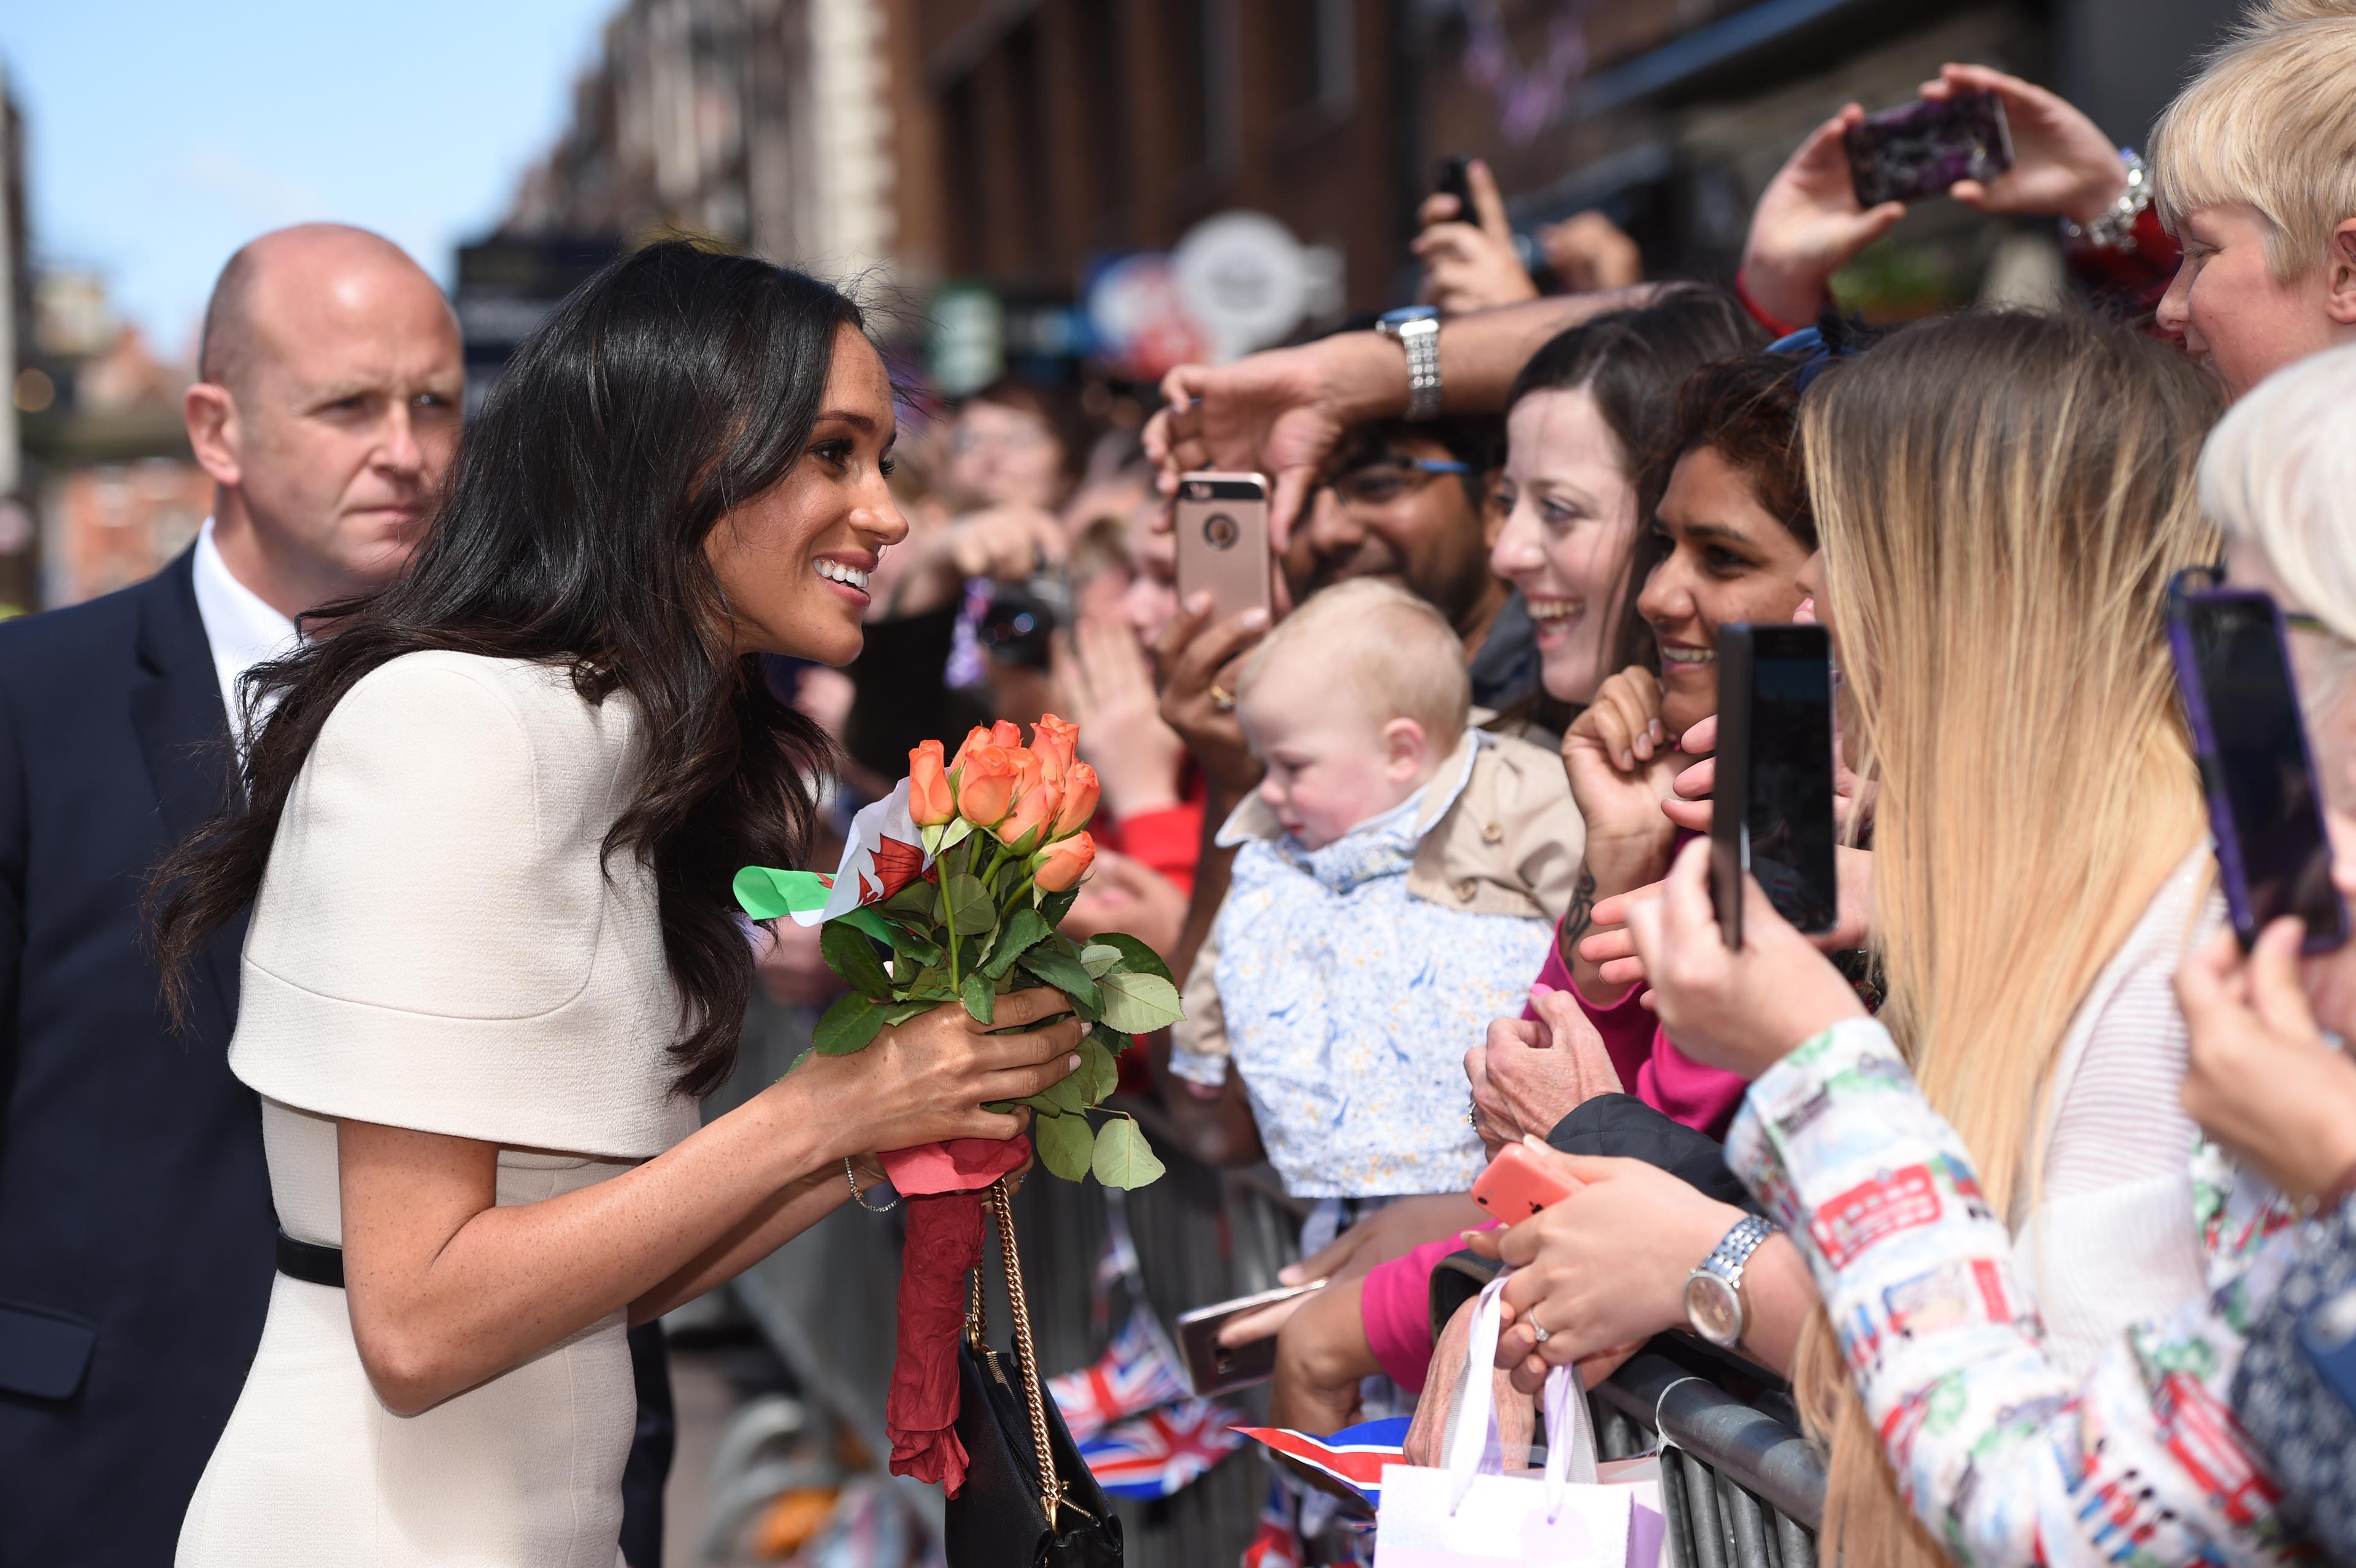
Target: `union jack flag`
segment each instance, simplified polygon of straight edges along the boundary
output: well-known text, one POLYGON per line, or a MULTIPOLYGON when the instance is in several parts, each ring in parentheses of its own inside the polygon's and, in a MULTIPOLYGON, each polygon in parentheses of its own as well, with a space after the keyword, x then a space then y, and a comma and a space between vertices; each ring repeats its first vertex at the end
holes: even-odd
POLYGON ((1276 1453, 1331 1477, 1357 1491, 1368 1503, 1379 1504, 1382 1467, 1401 1463, 1402 1444, 1411 1423, 1410 1418, 1398 1417, 1359 1424, 1323 1438, 1289 1429, 1238 1427, 1238 1435, 1257 1440, 1276 1453))
POLYGON ((1075 1442, 1082 1445, 1114 1424, 1187 1396, 1191 1389, 1142 1311, 1133 1313, 1098 1361, 1087 1368, 1048 1380, 1047 1386, 1075 1442))
POLYGON ((1241 1555, 1238 1568, 1303 1568, 1305 1558, 1303 1544, 1294 1524, 1294 1503, 1280 1483, 1272 1486, 1259 1520, 1258 1532, 1241 1555))
POLYGON ((1245 1439, 1233 1428, 1238 1413, 1210 1400, 1190 1400, 1115 1424, 1095 1438, 1079 1442, 1080 1452, 1098 1483, 1111 1495, 1138 1499, 1153 1499, 1174 1494, 1242 1445, 1245 1439))

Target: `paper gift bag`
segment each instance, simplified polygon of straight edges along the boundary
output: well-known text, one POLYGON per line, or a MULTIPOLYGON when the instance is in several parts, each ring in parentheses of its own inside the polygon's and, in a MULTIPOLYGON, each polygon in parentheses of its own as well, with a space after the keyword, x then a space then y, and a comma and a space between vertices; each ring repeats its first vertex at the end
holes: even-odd
POLYGON ((1543 1477, 1505 1474, 1499 1459, 1492 1370, 1499 1334, 1501 1275, 1483 1290, 1475 1312, 1464 1384, 1446 1444, 1446 1468, 1386 1466, 1377 1516, 1375 1568, 1657 1568, 1665 1531, 1655 1464, 1611 1467, 1612 1477, 1600 1478, 1586 1399, 1576 1367, 1555 1368, 1543 1390, 1548 1453, 1543 1477))

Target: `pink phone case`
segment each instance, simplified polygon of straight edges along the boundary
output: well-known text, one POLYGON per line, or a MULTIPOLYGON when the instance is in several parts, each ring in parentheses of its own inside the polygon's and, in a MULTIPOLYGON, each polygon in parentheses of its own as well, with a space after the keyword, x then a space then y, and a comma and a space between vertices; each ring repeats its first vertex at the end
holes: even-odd
POLYGON ((1576 1185, 1546 1168, 1533 1152, 1519 1143, 1505 1146, 1473 1185, 1471 1195, 1475 1202, 1509 1225, 1525 1220, 1576 1191, 1576 1185))

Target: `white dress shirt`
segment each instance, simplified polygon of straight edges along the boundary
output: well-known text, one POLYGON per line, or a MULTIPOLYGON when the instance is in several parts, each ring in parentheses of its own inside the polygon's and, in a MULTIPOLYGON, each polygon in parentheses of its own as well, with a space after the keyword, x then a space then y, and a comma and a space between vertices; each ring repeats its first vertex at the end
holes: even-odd
POLYGON ((299 640, 296 624, 234 577, 214 541, 215 522, 209 517, 200 528, 193 562, 194 590, 201 622, 210 649, 232 733, 240 733, 238 682, 249 668, 293 651, 299 640))

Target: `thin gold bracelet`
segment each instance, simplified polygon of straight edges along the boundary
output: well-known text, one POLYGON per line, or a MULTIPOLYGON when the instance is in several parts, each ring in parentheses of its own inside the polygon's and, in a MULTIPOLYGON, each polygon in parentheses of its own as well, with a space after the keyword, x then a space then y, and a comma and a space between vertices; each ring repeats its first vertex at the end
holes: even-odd
POLYGON ((901 1200, 896 1193, 891 1201, 880 1207, 870 1204, 862 1193, 851 1159, 845 1156, 844 1162, 846 1175, 852 1199, 857 1205, 866 1211, 876 1214, 888 1213, 898 1206, 901 1200))

